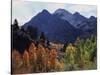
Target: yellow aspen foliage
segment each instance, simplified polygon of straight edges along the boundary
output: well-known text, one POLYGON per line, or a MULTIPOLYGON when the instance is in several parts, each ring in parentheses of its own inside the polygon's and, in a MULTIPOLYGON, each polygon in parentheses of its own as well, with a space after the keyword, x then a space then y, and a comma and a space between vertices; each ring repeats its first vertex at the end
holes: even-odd
POLYGON ((60 63, 56 58, 56 70, 59 71, 63 71, 64 69, 64 63, 61 59, 60 63))
POLYGON ((75 59, 75 54, 76 50, 75 52, 76 48, 77 47, 74 47, 71 43, 67 46, 66 51, 66 55, 67 63, 74 64, 75 60, 74 57, 75 59))
POLYGON ((66 49, 66 53, 75 53, 76 48, 70 43, 67 47, 66 49))

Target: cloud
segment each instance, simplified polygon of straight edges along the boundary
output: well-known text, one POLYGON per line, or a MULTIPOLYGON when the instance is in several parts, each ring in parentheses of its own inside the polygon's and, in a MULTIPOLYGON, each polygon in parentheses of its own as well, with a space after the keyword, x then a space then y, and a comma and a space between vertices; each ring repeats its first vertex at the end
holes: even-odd
POLYGON ((97 16, 97 10, 96 12, 97 8, 97 7, 93 5, 70 5, 68 6, 67 4, 66 6, 70 12, 74 13, 76 11, 80 12, 81 14, 87 17, 88 17, 92 16, 90 15, 97 16))

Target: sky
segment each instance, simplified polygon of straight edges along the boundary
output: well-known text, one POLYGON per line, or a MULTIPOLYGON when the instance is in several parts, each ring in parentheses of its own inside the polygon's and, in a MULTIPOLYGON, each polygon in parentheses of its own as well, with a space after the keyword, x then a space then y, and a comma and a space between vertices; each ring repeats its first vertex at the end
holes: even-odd
POLYGON ((93 5, 84 5, 74 4, 60 3, 53 3, 49 2, 51 3, 47 2, 38 2, 26 1, 14 0, 16 1, 13 0, 12 5, 12 23, 16 17, 16 19, 17 19, 20 26, 26 23, 27 22, 33 17, 44 9, 48 10, 50 13, 55 13, 53 12, 60 8, 64 9, 72 13, 72 14, 76 12, 78 12, 82 15, 89 18, 91 16, 95 16, 96 18, 97 14, 97 6, 93 5))

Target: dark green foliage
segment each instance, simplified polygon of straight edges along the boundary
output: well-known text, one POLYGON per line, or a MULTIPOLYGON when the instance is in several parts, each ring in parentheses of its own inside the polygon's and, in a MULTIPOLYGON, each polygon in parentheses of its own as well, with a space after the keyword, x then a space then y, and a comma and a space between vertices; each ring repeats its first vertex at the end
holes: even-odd
POLYGON ((15 31, 19 29, 18 23, 17 19, 15 19, 13 24, 12 25, 12 31, 15 31))
POLYGON ((97 65, 96 66, 97 62, 96 64, 97 60, 97 45, 96 36, 94 36, 92 35, 91 37, 84 40, 77 39, 74 45, 76 46, 70 45, 69 44, 66 48, 65 61, 68 61, 66 62, 65 63, 65 67, 66 65, 65 70, 75 70, 80 69, 78 70, 91 69, 96 69, 97 65), (76 50, 72 52, 72 48, 69 48, 69 47, 73 47, 73 51, 74 49, 76 50), (72 61, 73 61, 73 63, 69 62, 72 61), (68 51, 68 48, 70 49, 68 51), (69 51, 70 51, 71 52, 67 52, 69 51), (73 56, 73 60, 72 58, 73 56))
POLYGON ((31 37, 31 38, 36 40, 38 36, 38 29, 35 27, 28 26, 27 32, 28 32, 31 37))

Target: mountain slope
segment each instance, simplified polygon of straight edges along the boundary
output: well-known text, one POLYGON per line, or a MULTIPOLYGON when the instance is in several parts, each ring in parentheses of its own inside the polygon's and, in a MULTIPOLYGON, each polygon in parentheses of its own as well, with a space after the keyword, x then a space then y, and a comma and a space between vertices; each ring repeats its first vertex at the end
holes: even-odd
POLYGON ((50 14, 47 10, 44 10, 38 14, 34 17, 22 27, 26 30, 27 30, 28 26, 35 27, 39 28, 38 29, 38 33, 44 32, 44 33, 46 37, 49 41, 58 42, 64 43, 67 42, 72 42, 77 38, 75 37, 79 36, 81 31, 78 29, 77 29, 68 22, 68 21, 60 19, 60 18, 54 15, 50 14))
POLYGON ((96 18, 94 16, 91 16, 90 18, 87 18, 80 14, 80 13, 76 12, 73 14, 65 10, 65 9, 59 9, 55 11, 53 14, 56 16, 64 20, 68 21, 70 24, 73 25, 74 27, 76 27, 76 28, 82 28, 83 30, 86 30, 91 28, 91 24, 94 24, 94 26, 96 26, 96 18), (95 24, 94 23, 95 23, 95 24))

